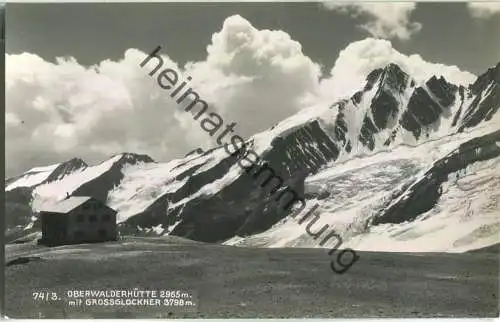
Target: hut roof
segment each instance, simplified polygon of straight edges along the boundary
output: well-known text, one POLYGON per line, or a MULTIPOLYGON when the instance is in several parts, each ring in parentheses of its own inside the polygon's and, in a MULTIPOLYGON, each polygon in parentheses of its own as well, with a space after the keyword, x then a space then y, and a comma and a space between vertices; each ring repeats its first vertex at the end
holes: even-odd
POLYGON ((57 203, 44 206, 41 210, 43 212, 64 213, 68 213, 72 210, 91 199, 92 199, 92 197, 84 196, 73 196, 75 197, 70 197, 61 201, 57 203))

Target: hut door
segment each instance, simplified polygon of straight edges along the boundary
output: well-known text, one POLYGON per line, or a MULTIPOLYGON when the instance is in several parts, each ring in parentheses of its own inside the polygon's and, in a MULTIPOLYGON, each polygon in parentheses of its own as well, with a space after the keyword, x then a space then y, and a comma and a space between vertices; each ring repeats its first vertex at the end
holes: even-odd
POLYGON ((56 224, 57 222, 56 229, 57 240, 61 241, 65 241, 67 236, 67 228, 66 223, 67 219, 66 217, 62 218, 61 217, 63 216, 58 216, 57 219, 56 224))

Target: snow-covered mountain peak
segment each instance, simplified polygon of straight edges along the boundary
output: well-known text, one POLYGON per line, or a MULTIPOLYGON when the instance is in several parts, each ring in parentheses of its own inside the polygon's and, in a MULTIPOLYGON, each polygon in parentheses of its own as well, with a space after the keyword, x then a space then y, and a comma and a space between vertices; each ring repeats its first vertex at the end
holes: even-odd
POLYGON ((473 83, 477 77, 473 74, 469 72, 460 70, 457 66, 452 66, 426 61, 418 54, 406 55, 393 48, 391 42, 383 39, 367 38, 350 44, 346 48, 341 51, 330 73, 330 77, 324 80, 321 85, 323 94, 333 100, 350 97, 360 89, 360 84, 364 83, 368 75, 375 70, 383 69, 390 64, 395 64, 403 71, 414 79, 417 85, 424 83, 434 75, 443 77, 453 84, 467 86, 473 83))
MULTIPOLYGON (((469 98, 473 95, 465 86, 451 82, 442 74, 425 74, 429 78, 424 78, 423 74, 414 71, 416 77, 406 71, 411 68, 399 66, 408 62, 395 60, 369 72, 364 81, 364 87, 353 94, 350 98, 338 100, 329 106, 322 104, 303 110, 277 124, 268 130, 253 136, 249 141, 255 144, 255 150, 261 153, 271 148, 278 139, 282 139, 317 120, 325 133, 332 138, 342 158, 361 153, 373 152, 378 149, 403 143, 416 144, 448 134, 453 127, 459 127, 464 117, 465 106, 470 104, 475 98, 469 98)), ((475 84, 485 79, 490 80, 495 74, 490 70, 486 76, 482 75, 475 84)), ((486 119, 476 113, 478 122, 486 119)))
POLYGON ((49 176, 46 181, 47 182, 51 182, 55 180, 59 180, 63 178, 64 176, 69 175, 74 172, 88 167, 88 165, 84 160, 75 157, 69 160, 58 165, 58 166, 49 176))
MULTIPOLYGON (((273 169, 263 173, 279 176, 270 187, 279 182, 282 189, 289 186, 301 196, 306 196, 305 181, 307 177, 364 159, 373 163, 351 173, 343 173, 320 186, 319 193, 311 195, 316 201, 332 209, 327 210, 344 222, 380 203, 380 197, 392 199, 387 193, 397 184, 416 179, 417 172, 428 166, 430 161, 444 157, 443 147, 434 142, 443 141, 447 148, 455 148, 461 142, 483 134, 470 132, 491 124, 500 104, 500 86, 498 82, 498 66, 481 75, 471 87, 456 82, 447 73, 423 74, 409 68, 407 60, 385 60, 378 61, 376 69, 366 72, 357 86, 357 92, 345 99, 323 102, 300 111, 270 128, 247 139, 247 144, 258 156, 258 165, 273 169), (351 204, 357 197, 366 209, 352 208, 354 212, 337 211, 335 204, 351 204), (426 144, 433 147, 432 158, 420 161, 406 156, 411 153, 424 154, 426 144), (323 199, 333 197, 331 204, 323 199)), ((209 150, 190 153, 185 157, 164 163, 156 162, 145 154, 120 153, 96 165, 88 166, 80 159, 38 170, 50 170, 37 185, 17 191, 8 195, 12 209, 25 208, 28 219, 32 209, 63 199, 68 194, 76 196, 91 196, 101 200, 117 211, 120 230, 124 234, 141 232, 143 228, 157 227, 160 232, 211 242, 219 242, 235 236, 248 236, 267 231, 289 215, 262 186, 266 174, 255 180, 257 171, 244 171, 241 165, 246 153, 228 153, 223 145, 209 150), (58 167, 65 174, 50 182, 44 181, 58 167)), ((346 239, 356 230, 345 226, 335 228, 347 232, 346 239)), ((303 236, 287 236, 293 240, 289 245, 298 245, 303 236)), ((477 156, 484 157, 482 152, 471 158, 469 162, 476 162, 477 156)), ((490 146, 476 146, 488 153, 490 146)), ((274 245, 285 245, 282 240, 274 245)))
POLYGON ((45 166, 34 167, 26 171, 25 173, 34 173, 41 172, 52 171, 60 165, 60 163, 58 163, 54 164, 45 166))
MULTIPOLYGON (((55 181, 47 181, 33 189, 33 207, 40 210, 46 204, 56 202, 63 199, 68 195, 83 196, 91 196, 106 201, 109 192, 109 188, 119 184, 123 177, 124 168, 151 163, 155 161, 148 156, 143 154, 127 153, 120 153, 94 166, 84 166, 64 176, 59 176, 55 181)), ((73 159, 73 164, 79 162, 78 159, 73 159)))
POLYGON ((67 161, 47 166, 35 167, 16 177, 6 180, 6 191, 10 191, 14 189, 22 187, 29 188, 34 188, 39 185, 61 179, 66 176, 85 168, 88 166, 81 158, 73 158, 67 161))
POLYGON ((382 86, 388 89, 393 90, 399 93, 403 92, 409 83, 410 75, 403 71, 398 65, 394 63, 390 63, 385 67, 380 81, 382 86))
POLYGON ((480 76, 475 83, 471 85, 471 91, 475 94, 476 94, 483 90, 488 86, 493 83, 500 84, 500 63, 497 64, 497 65, 493 67, 488 69, 485 73, 480 76))
POLYGON ((141 162, 149 163, 151 162, 155 162, 151 157, 145 154, 141 154, 129 152, 124 152, 117 154, 113 155, 110 159, 116 159, 116 162, 124 162, 132 164, 135 164, 141 162))

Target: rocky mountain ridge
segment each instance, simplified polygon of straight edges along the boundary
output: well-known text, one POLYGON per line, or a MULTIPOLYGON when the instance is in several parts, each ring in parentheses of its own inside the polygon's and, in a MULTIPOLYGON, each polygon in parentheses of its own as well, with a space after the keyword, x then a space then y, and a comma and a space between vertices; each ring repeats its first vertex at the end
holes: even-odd
MULTIPOLYGON (((249 236, 265 232, 285 218, 290 213, 281 208, 266 188, 261 187, 265 178, 257 178, 243 172, 236 162, 245 156, 241 152, 229 155, 219 147, 208 151, 187 154, 186 158, 159 164, 146 155, 126 154, 116 156, 96 166, 90 167, 82 160, 74 159, 59 165, 42 180, 31 185, 20 182, 29 172, 20 177, 6 181, 7 201, 13 204, 24 207, 24 211, 61 199, 68 193, 72 195, 90 195, 102 200, 119 212, 120 228, 124 234, 139 234, 146 230, 160 234, 166 233, 209 242, 222 242, 231 238, 249 236)), ((389 64, 384 68, 375 70, 368 75, 365 84, 351 97, 311 111, 306 118, 293 116, 270 129, 249 138, 248 144, 260 152, 260 166, 267 165, 283 180, 283 186, 290 186, 304 197, 307 177, 354 157, 394 148, 402 144, 417 145, 430 140, 463 132, 494 119, 500 105, 500 64, 490 69, 467 88, 450 83, 442 77, 433 77, 420 84, 396 64, 389 64)), ((16 215, 8 212, 6 216, 14 218, 10 224, 18 227, 31 223, 33 214, 16 215)), ((385 214, 379 218, 391 218, 395 215, 385 214)), ((425 212, 422 208, 415 215, 425 212)))

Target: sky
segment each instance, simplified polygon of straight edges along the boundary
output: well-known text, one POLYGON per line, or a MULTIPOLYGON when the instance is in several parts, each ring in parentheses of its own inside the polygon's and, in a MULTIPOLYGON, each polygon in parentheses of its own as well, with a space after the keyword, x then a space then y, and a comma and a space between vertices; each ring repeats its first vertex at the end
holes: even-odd
POLYGON ((159 44, 166 64, 192 78, 192 85, 228 122, 237 122, 237 132, 246 137, 263 130, 306 107, 316 104, 330 104, 361 86, 366 73, 395 60, 415 77, 424 79, 432 74, 440 74, 455 82, 466 84, 500 61, 500 3, 361 3, 304 3, 118 3, 44 4, 8 3, 6 9, 6 176, 22 173, 32 167, 65 161, 79 156, 91 164, 121 152, 146 153, 159 162, 181 157, 195 148, 213 146, 214 140, 174 103, 139 64, 159 44))

